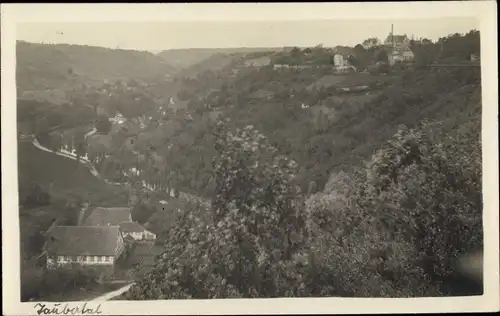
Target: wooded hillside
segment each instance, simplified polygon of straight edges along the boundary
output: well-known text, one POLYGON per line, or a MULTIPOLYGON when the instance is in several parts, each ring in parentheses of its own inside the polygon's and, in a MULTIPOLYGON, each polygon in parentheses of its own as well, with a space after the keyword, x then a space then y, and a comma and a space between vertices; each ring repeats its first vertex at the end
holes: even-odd
POLYGON ((96 83, 101 84, 105 80, 114 81, 119 79, 162 77, 173 74, 175 70, 163 59, 151 53, 143 51, 137 51, 77 45, 61 44, 41 44, 18 41, 16 46, 17 60, 16 76, 18 91, 50 89, 63 89, 81 85, 82 83, 91 84, 96 83))

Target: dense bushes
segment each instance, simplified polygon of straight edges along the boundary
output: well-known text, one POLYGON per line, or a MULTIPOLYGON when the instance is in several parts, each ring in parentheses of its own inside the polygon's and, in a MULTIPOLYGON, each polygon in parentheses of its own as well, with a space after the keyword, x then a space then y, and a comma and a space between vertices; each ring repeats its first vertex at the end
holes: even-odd
MULTIPOLYGON (((428 124, 424 122, 416 129, 401 128, 387 143, 378 150, 364 167, 347 173, 340 173, 330 179, 325 191, 309 198, 304 208, 294 182, 297 170, 296 163, 279 155, 264 136, 249 127, 232 133, 219 127, 217 137, 217 155, 214 160, 217 194, 210 214, 204 218, 195 212, 181 213, 169 233, 165 251, 155 268, 133 287, 125 296, 129 299, 310 296, 403 297, 454 295, 458 291, 451 282, 454 276, 454 261, 465 252, 482 247, 480 164, 479 135, 469 126, 467 132, 457 130, 450 136, 454 141, 443 142, 440 124, 428 124)), ((480 294, 470 289, 466 294, 480 294)))
POLYGON ((468 251, 482 247, 482 234, 481 217, 482 211, 480 169, 477 138, 469 138, 469 151, 465 152, 455 144, 445 150, 442 143, 432 143, 428 132, 431 128, 425 124, 420 131, 403 128, 379 151, 358 175, 334 179, 325 193, 319 194, 309 199, 310 223, 318 259, 332 269, 348 292, 356 296, 419 296, 450 295, 458 291, 447 282, 454 277, 455 260, 468 251), (450 162, 448 156, 460 157, 461 163, 450 162), (474 167, 468 173, 462 166, 474 167))
POLYGON ((300 196, 291 182, 297 167, 295 162, 279 155, 263 136, 250 126, 234 133, 228 132, 223 126, 219 126, 217 148, 218 154, 214 160, 214 165, 217 184, 217 197, 213 204, 212 213, 202 215, 195 212, 183 212, 175 226, 170 230, 166 245, 166 250, 155 269, 133 287, 128 295, 128 299, 167 298, 245 297, 273 297, 287 295, 287 291, 294 289, 286 284, 295 282, 294 278, 299 276, 291 274, 297 264, 295 257, 303 242, 302 236, 305 220, 300 211, 300 196))
POLYGON ((112 124, 108 117, 102 115, 97 117, 96 124, 95 123, 96 128, 99 133, 107 134, 111 130, 112 124))

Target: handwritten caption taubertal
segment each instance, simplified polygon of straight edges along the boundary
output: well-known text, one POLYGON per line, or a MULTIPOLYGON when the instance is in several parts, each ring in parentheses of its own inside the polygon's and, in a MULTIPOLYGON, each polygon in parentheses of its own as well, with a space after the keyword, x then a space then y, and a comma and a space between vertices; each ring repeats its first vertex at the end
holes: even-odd
POLYGON ((102 314, 101 308, 101 304, 92 307, 89 303, 85 303, 82 305, 77 305, 66 303, 65 304, 59 303, 37 303, 34 307, 38 315, 95 315, 102 314))

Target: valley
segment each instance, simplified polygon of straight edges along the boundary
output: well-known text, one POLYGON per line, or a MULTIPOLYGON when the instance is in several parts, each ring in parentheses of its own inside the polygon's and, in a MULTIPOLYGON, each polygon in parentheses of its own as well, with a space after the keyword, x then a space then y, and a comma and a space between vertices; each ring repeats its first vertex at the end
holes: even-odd
POLYGON ((18 122, 19 192, 23 282, 22 293, 23 300, 59 299, 70 289, 56 286, 56 280, 82 280, 81 288, 96 289, 94 298, 135 300, 181 298, 323 296, 364 297, 396 297, 476 295, 481 291, 471 286, 469 290, 454 285, 460 278, 453 268, 460 256, 482 248, 481 197, 481 72, 470 56, 479 52, 479 32, 473 30, 465 35, 444 37, 435 43, 408 42, 408 48, 415 52, 414 59, 391 63, 391 46, 322 47, 270 49, 171 50, 157 54, 74 45, 18 43, 18 122), (113 254, 113 274, 104 282, 76 269, 68 274, 47 268, 48 256, 44 236, 58 226, 82 227, 81 218, 98 209, 125 209, 130 219, 109 225, 119 227, 124 250, 113 254), (135 239, 133 233, 155 236, 152 240, 135 239), (111 286, 111 280, 130 283, 126 288, 111 286), (120 225, 138 229, 126 234, 120 225), (456 62, 472 66, 455 68, 456 62), (339 65, 338 56, 346 56, 339 65))

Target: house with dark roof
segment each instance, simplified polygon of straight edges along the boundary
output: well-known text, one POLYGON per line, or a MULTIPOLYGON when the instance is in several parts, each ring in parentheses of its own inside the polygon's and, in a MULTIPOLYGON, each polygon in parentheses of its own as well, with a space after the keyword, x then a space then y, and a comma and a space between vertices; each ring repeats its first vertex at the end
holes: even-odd
POLYGON ((82 217, 81 221, 80 226, 118 226, 122 223, 127 222, 132 222, 131 213, 131 209, 128 207, 97 207, 86 212, 86 214, 82 217))
POLYGON ((124 237, 130 240, 129 236, 130 237, 132 238, 136 241, 155 241, 156 239, 156 235, 149 231, 144 228, 143 226, 136 222, 124 222, 119 225, 120 229, 121 232, 124 237))
POLYGON ((99 268, 103 268, 112 272, 116 261, 122 254, 124 250, 124 244, 123 237, 118 226, 55 226, 46 235, 45 251, 47 255, 47 267, 63 266, 72 264, 76 264, 99 268))

